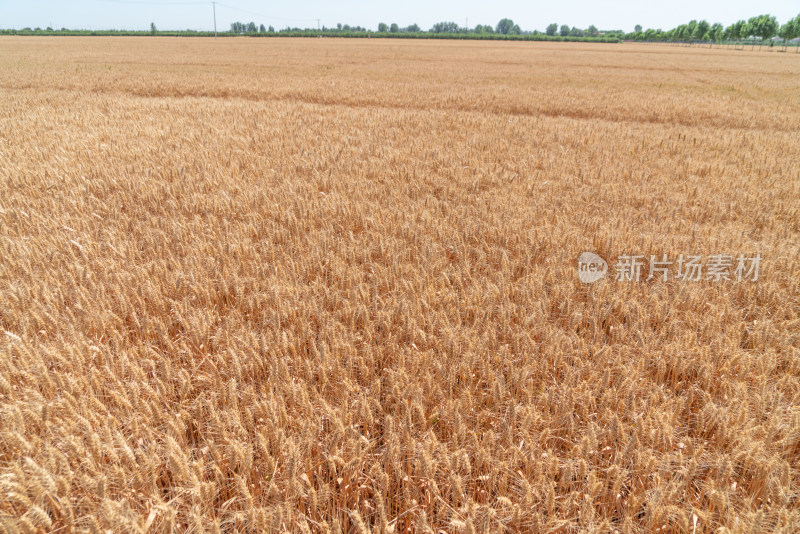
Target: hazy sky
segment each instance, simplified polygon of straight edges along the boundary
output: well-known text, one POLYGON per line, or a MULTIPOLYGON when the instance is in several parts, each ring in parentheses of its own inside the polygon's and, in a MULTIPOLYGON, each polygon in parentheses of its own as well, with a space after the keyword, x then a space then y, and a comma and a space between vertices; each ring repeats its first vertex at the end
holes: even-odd
MULTIPOLYGON (((404 0, 400 1, 358 0, 331 2, 319 0, 300 0, 277 2, 250 0, 225 0, 216 4, 218 29, 229 29, 231 22, 238 21, 269 25, 279 29, 287 26, 316 27, 318 18, 325 26, 334 26, 339 22, 375 29, 379 22, 396 22, 403 27, 415 22, 425 29, 440 21, 454 21, 460 25, 493 24, 503 17, 511 18, 524 30, 543 30, 551 22, 584 28, 592 24, 601 29, 620 29, 631 32, 636 24, 648 27, 669 29, 693 19, 701 19, 726 24, 763 13, 775 15, 781 24, 800 12, 800 2, 796 0, 765 0, 759 3, 748 0, 681 0, 663 1, 641 0, 557 0, 553 1, 463 0, 404 0)), ((59 1, 29 0, 0 0, 0 28, 39 27, 105 29, 147 29, 152 21, 160 29, 183 29, 212 30, 213 26, 211 2, 112 0, 81 0, 59 1)))

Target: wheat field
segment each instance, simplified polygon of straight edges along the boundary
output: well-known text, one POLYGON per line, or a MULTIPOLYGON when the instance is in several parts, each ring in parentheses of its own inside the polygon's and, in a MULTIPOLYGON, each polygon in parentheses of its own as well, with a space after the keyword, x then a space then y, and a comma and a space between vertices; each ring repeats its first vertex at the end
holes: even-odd
POLYGON ((660 45, 307 39, 70 38, 0 37, 0 532, 244 532, 353 533, 422 532, 796 532, 800 520, 800 56, 660 45), (763 257, 757 280, 614 279, 614 260, 629 255, 740 255, 763 257), (576 260, 586 250, 609 260, 609 277, 591 285, 580 282, 576 260))

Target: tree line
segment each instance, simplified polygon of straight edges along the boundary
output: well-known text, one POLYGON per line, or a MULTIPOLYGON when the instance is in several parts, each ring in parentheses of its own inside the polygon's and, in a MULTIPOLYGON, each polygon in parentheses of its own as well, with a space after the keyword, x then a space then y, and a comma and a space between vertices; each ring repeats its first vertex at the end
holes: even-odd
POLYGON ((628 39, 639 41, 654 41, 691 43, 695 42, 708 43, 735 42, 745 41, 754 44, 762 44, 767 41, 771 44, 776 37, 782 40, 785 46, 791 41, 800 37, 800 14, 781 25, 773 15, 763 14, 746 20, 742 19, 726 27, 719 23, 712 24, 705 20, 694 20, 667 31, 659 29, 648 29, 643 31, 640 25, 636 27, 634 33, 627 36, 628 39))
MULTIPOLYGON (((726 27, 719 23, 711 24, 705 20, 694 20, 667 31, 656 29, 643 30, 638 24, 631 33, 618 30, 599 30, 594 24, 585 29, 563 24, 550 23, 543 32, 522 30, 512 19, 503 18, 496 25, 480 24, 470 28, 451 21, 437 22, 426 33, 416 23, 402 28, 396 23, 389 24, 382 22, 378 24, 377 33, 398 35, 403 34, 449 34, 455 38, 466 38, 470 36, 481 38, 492 36, 519 37, 567 38, 592 40, 600 38, 607 41, 635 40, 639 41, 694 42, 752 41, 762 43, 777 36, 784 40, 784 45, 800 36, 800 14, 780 26, 775 16, 766 14, 739 21, 726 27)), ((231 34, 276 33, 271 25, 267 30, 263 24, 258 29, 253 21, 247 24, 237 22, 231 25, 231 34)), ((318 32, 331 34, 375 33, 365 28, 341 23, 332 28, 323 26, 318 32)), ((314 30, 295 28, 285 28, 277 33, 294 33, 314 30)))
MULTIPOLYGON (((655 42, 698 43, 746 43, 754 45, 769 42, 771 47, 774 38, 781 38, 785 47, 800 36, 800 14, 780 25, 775 16, 765 14, 738 21, 726 27, 719 23, 712 24, 705 20, 694 20, 666 31, 659 29, 644 29, 638 24, 631 33, 620 30, 599 30, 594 24, 584 29, 564 24, 550 23, 543 32, 537 30, 525 31, 511 19, 503 18, 496 25, 480 24, 470 28, 451 21, 438 22, 425 32, 417 23, 402 27, 395 23, 379 23, 377 32, 363 27, 339 23, 334 27, 309 28, 289 27, 277 30, 272 26, 258 25, 254 22, 233 22, 228 31, 218 32, 221 35, 280 36, 386 37, 476 39, 618 42, 627 40, 655 42)), ((152 23, 149 31, 127 31, 107 30, 99 31, 31 28, 0 30, 0 34, 39 35, 139 35, 206 36, 215 35, 215 32, 181 31, 159 31, 152 23)))

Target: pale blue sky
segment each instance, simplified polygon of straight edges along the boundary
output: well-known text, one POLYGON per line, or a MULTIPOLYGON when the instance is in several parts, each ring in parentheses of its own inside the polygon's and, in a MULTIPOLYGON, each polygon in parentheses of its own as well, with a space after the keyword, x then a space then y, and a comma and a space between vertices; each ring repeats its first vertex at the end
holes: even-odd
MULTIPOLYGON (((376 29, 379 22, 396 22, 403 27, 415 22, 427 30, 438 21, 453 21, 463 26, 468 18, 470 27, 480 24, 495 24, 503 17, 511 18, 525 30, 543 30, 551 22, 584 28, 592 24, 601 29, 620 29, 631 32, 635 24, 666 30, 693 19, 705 19, 727 25, 739 19, 766 13, 775 15, 781 24, 800 13, 800 2, 796 0, 767 0, 760 2, 749 0, 678 0, 670 1, 634 0, 569 0, 541 1, 409 0, 399 1, 359 0, 332 2, 317 0, 300 0, 277 2, 250 0, 225 0, 217 3, 217 24, 219 29, 228 29, 233 21, 252 22, 283 28, 287 26, 316 27, 316 19, 321 19, 321 25, 334 26, 339 22, 376 29)), ((213 26, 211 2, 189 2, 178 0, 139 2, 135 0, 81 0, 59 1, 31 0, 0 0, 0 29, 38 27, 105 29, 147 29, 152 21, 161 29, 183 29, 212 30, 213 26)))

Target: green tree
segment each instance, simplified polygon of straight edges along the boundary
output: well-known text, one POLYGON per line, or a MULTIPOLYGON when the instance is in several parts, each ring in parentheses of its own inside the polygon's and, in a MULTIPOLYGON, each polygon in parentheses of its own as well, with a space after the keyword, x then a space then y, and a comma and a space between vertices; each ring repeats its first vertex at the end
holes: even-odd
POLYGON ((562 25, 560 28, 560 35, 564 37, 568 36, 570 31, 570 27, 566 25, 562 25))
POLYGON ((514 24, 513 20, 506 18, 499 21, 496 27, 496 33, 508 35, 511 34, 519 33, 519 27, 514 24))
POLYGON ((686 36, 686 40, 690 41, 694 38, 695 32, 697 25, 698 24, 696 20, 691 20, 687 25, 686 36))
POLYGON ((746 37, 744 34, 746 30, 747 23, 743 20, 740 20, 730 26, 726 30, 728 40, 729 38, 737 42, 742 39, 746 37))
POLYGON ((259 28, 259 33, 266 33, 266 28, 264 24, 261 24, 259 28))
POLYGON ((271 24, 268 28, 268 30, 270 33, 274 33, 275 31, 274 27, 271 24))
POLYGON ((722 24, 716 23, 711 26, 710 33, 712 38, 714 42, 719 43, 722 39, 724 31, 722 24))
POLYGON ((388 30, 388 25, 385 23, 381 22, 378 26, 378 32, 383 33, 387 32, 388 30))
POLYGON ((393 33, 398 33, 399 31, 399 27, 397 23, 392 23, 389 29, 390 32, 393 33))
MULTIPOLYGON (((793 25, 793 31, 792 35, 793 35, 792 39, 800 37, 800 14, 798 14, 798 15, 794 20, 792 27, 793 25)), ((797 52, 800 51, 800 44, 799 42, 795 50, 795 53, 799 53, 797 52)))
POLYGON ((767 40, 771 39, 776 36, 777 32, 779 28, 779 24, 775 16, 769 15, 762 15, 759 29, 760 31, 759 35, 762 40, 767 40))
MULTIPOLYGON (((751 34, 754 38, 757 37, 762 44, 764 40, 774 37, 778 29, 778 24, 776 18, 770 15, 765 14, 749 19, 748 24, 751 29, 751 34)), ((753 44, 753 49, 755 45, 755 38, 753 44)))
POLYGON ((552 23, 546 27, 546 34, 550 36, 554 36, 558 30, 558 26, 557 23, 552 23))
POLYGON ((438 22, 432 27, 431 32, 436 33, 458 33, 460 30, 459 26, 454 22, 438 22))
POLYGON ((637 24, 634 28, 634 32, 639 33, 637 32, 642 32, 643 27, 641 25, 637 24))
POLYGON ((600 34, 598 30, 594 25, 590 25, 588 29, 587 30, 587 34, 591 37, 596 37, 600 34))
POLYGON ((646 29, 643 35, 643 40, 648 42, 657 41, 661 40, 661 30, 651 29, 646 29))
POLYGON ((150 27, 150 32, 152 35, 156 35, 158 31, 155 24, 152 21, 150 27))
POLYGON ((760 32, 759 23, 760 25, 759 17, 751 17, 747 22, 747 27, 748 29, 747 36, 752 38, 753 50, 756 43, 756 38, 760 32))
POLYGON ((740 39, 745 40, 749 40, 753 35, 753 26, 747 21, 741 21, 742 23, 740 27, 739 26, 739 31, 740 39))
POLYGON ((708 33, 710 29, 710 24, 706 20, 702 20, 699 22, 697 22, 693 29, 692 39, 697 40, 705 40, 704 38, 708 33))
POLYGON ((408 32, 413 33, 417 33, 421 31, 420 26, 415 23, 414 23, 405 28, 405 31, 408 32))
POLYGON ((743 39, 749 36, 749 30, 748 23, 744 20, 739 20, 734 24, 736 35, 735 39, 743 39))
POLYGON ((778 32, 778 36, 784 40, 784 49, 786 50, 788 46, 788 41, 793 38, 793 19, 781 26, 778 32))

